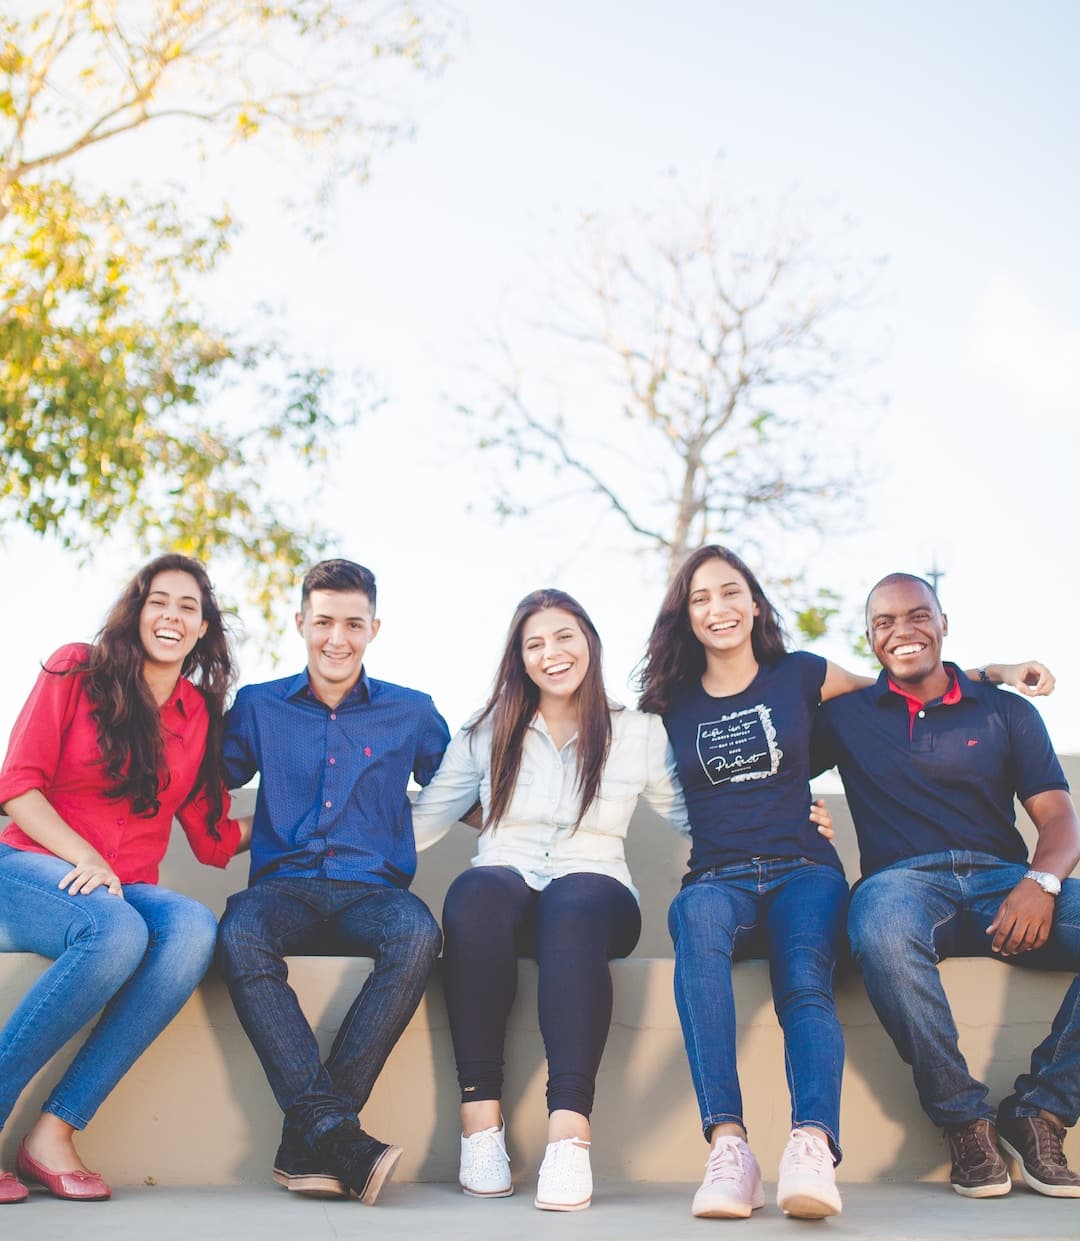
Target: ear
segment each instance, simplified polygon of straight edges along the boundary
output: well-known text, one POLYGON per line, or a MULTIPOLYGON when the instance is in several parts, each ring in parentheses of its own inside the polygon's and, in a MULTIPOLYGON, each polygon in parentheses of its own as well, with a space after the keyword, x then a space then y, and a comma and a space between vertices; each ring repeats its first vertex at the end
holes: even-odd
POLYGON ((205 634, 208 628, 208 621, 204 619, 201 625, 198 636, 200 640, 205 634))
POLYGON ((295 614, 295 623, 297 632, 303 636, 304 614, 302 611, 295 614))
POLYGON ((370 625, 370 631, 369 642, 375 639, 381 626, 381 618, 373 618, 370 625))
POLYGON ((946 614, 942 612, 941 617, 942 626, 942 630, 943 636, 947 636, 948 632, 948 620, 946 614))

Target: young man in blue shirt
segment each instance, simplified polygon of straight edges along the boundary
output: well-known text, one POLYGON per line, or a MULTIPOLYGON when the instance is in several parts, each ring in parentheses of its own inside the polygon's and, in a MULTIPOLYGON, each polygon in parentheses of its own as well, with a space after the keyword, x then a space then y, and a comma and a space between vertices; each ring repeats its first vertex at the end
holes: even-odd
POLYGON ((1029 1186, 1051 1196, 1080 1197, 1080 1177, 1068 1168, 1062 1149, 1064 1133, 1080 1116, 1080 978, 1073 981, 1048 1035, 995 1114, 987 1101, 987 1086, 973 1078, 958 1047, 957 1032, 936 964, 948 955, 986 955, 1039 969, 1080 970, 1080 881, 1067 878, 1080 858, 1080 822, 1041 717, 1024 699, 972 680, 940 658, 947 622, 932 586, 918 577, 894 573, 875 585, 867 601, 867 635, 883 670, 875 685, 825 703, 821 767, 837 763, 856 825, 864 877, 853 893, 848 922, 852 948, 873 1005, 903 1059, 911 1065, 922 1107, 950 1138, 953 1189, 970 1198, 1008 1194, 1012 1182, 998 1146, 1016 1159, 1029 1186), (1038 831, 1038 842, 1029 867, 1026 846, 1015 825, 1014 796, 1020 799, 1038 831))
POLYGON ((219 960, 241 1023, 252 1042, 285 1118, 273 1178, 290 1189, 325 1196, 354 1195, 373 1205, 402 1151, 363 1132, 357 1118, 387 1057, 417 1006, 442 940, 438 926, 423 902, 407 890, 415 872, 416 852, 406 787, 411 773, 422 786, 432 778, 450 737, 446 725, 428 695, 367 677, 364 652, 378 632, 375 577, 365 567, 341 559, 319 562, 305 576, 296 624, 307 648, 307 667, 301 674, 241 689, 226 721, 225 758, 228 781, 234 788, 261 774, 253 825, 249 888, 230 897, 220 928, 219 960), (284 956, 308 951, 373 957, 374 967, 344 1020, 325 1063, 288 980, 284 956))

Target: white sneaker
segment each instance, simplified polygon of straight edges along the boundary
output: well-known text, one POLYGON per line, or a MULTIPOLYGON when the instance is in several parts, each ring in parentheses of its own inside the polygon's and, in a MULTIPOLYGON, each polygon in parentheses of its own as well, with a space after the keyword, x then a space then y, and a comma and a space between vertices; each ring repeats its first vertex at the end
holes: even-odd
POLYGON ((836 1185, 834 1161, 828 1142, 804 1129, 796 1129, 791 1134, 780 1161, 777 1196, 777 1204, 785 1214, 799 1218, 818 1219, 840 1214, 842 1210, 841 1198, 836 1185))
POLYGON ((567 1138, 548 1144, 539 1172, 537 1189, 534 1204, 539 1210, 572 1211, 582 1210, 590 1206, 593 1186, 588 1143, 575 1138, 567 1138))
POLYGON ((511 1195, 513 1191, 508 1156, 505 1145, 505 1127, 501 1125, 484 1129, 468 1137, 462 1134, 459 1173, 459 1183, 464 1193, 471 1196, 486 1197, 502 1197, 511 1195))
POLYGON ((753 1210, 763 1207, 765 1202, 759 1164, 745 1140, 734 1135, 717 1137, 706 1161, 704 1178, 693 1199, 692 1213, 695 1217, 716 1218, 748 1218, 753 1210))

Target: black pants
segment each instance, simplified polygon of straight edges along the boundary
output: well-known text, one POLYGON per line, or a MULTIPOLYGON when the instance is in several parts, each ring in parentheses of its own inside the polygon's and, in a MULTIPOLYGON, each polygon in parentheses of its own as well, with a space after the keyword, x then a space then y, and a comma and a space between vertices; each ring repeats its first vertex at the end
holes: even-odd
POLYGON ((612 1009, 612 988, 608 961, 631 953, 641 932, 640 911, 631 891, 618 881, 602 874, 576 873, 555 880, 540 892, 531 889, 517 872, 503 866, 476 867, 457 877, 447 893, 443 914, 445 986, 462 1102, 502 1098, 504 1031, 516 991, 518 955, 536 958, 539 968, 539 1021, 548 1060, 547 1110, 567 1109, 588 1116, 592 1110, 596 1075, 609 1029, 612 1009))

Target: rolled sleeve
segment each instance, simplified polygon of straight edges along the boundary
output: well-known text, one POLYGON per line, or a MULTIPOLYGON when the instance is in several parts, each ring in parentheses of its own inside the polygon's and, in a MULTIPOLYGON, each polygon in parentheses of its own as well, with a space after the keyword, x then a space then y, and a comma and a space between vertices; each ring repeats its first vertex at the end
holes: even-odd
POLYGON ((13 727, 6 756, 0 772, 0 806, 31 790, 47 790, 55 781, 65 735, 74 716, 83 681, 74 671, 86 662, 86 647, 68 645, 56 652, 41 671, 13 727))
POLYGON ((446 835, 454 823, 474 805, 478 797, 483 773, 474 753, 473 734, 462 728, 450 742, 436 773, 417 796, 412 808, 413 829, 417 850, 424 850, 446 835))

